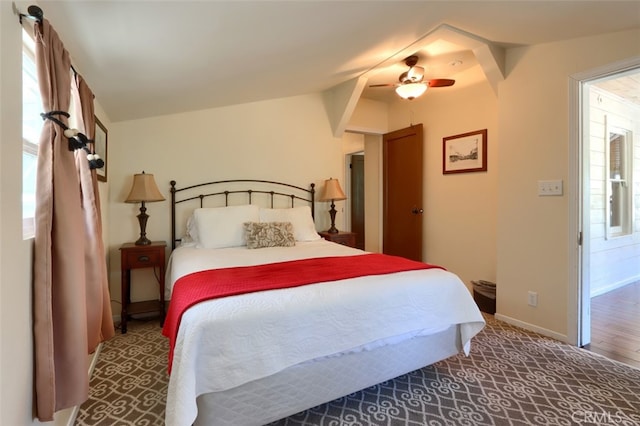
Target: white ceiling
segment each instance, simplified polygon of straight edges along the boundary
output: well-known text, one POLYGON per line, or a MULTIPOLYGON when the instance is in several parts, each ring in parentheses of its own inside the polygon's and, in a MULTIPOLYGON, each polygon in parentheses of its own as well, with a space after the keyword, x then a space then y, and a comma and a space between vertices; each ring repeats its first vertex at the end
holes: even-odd
MULTIPOLYGON (((70 52, 75 67, 87 80, 111 121, 119 121, 323 91, 362 74, 370 77, 368 84, 394 82, 406 68, 403 62, 408 52, 417 52, 429 78, 455 78, 456 86, 436 90, 453 90, 468 83, 467 79, 482 78, 482 73, 469 50, 446 40, 432 40, 426 45, 420 41, 444 24, 504 47, 542 43, 640 27, 640 1, 412 1, 141 1, 39 0, 39 4, 70 52), (459 59, 463 64, 455 68, 449 64, 459 59)), ((366 89, 363 96, 381 99, 394 94, 392 88, 366 89)), ((24 14, 29 3, 20 1, 17 6, 24 14)))
POLYGON ((640 105, 640 72, 636 71, 631 73, 625 73, 621 76, 617 76, 594 83, 594 85, 604 90, 614 94, 628 101, 637 105, 640 105))

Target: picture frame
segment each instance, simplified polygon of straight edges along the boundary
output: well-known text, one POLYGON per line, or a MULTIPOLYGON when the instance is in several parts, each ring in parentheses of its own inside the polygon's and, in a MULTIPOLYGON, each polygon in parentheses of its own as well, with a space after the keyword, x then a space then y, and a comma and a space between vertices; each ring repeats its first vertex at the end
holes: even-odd
POLYGON ((443 155, 442 160, 443 174, 461 173, 487 171, 487 129, 483 129, 443 138, 443 155))
POLYGON ((94 150, 95 154, 99 155, 104 162, 104 166, 102 168, 96 169, 98 181, 107 182, 107 168, 108 164, 107 157, 107 146, 108 132, 104 125, 100 121, 97 117, 95 117, 96 129, 95 127, 94 146, 94 150))

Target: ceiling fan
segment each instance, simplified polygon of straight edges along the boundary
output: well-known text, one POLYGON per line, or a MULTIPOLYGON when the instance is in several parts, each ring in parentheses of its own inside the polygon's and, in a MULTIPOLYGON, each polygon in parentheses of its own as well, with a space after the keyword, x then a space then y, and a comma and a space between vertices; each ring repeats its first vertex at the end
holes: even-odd
POLYGON ((395 86, 397 94, 403 98, 411 100, 421 95, 426 91, 428 87, 443 87, 452 86, 456 80, 448 79, 432 79, 425 81, 424 76, 425 68, 417 65, 418 58, 415 54, 405 59, 405 64, 410 68, 399 76, 400 83, 394 84, 376 84, 368 86, 370 87, 382 87, 395 86))

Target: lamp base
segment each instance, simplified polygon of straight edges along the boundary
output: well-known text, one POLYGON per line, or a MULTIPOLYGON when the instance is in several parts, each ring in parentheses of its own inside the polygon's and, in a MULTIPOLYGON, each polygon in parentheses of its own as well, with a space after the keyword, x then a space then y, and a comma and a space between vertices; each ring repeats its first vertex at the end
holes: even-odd
POLYGON ((149 245, 153 242, 150 240, 145 236, 141 237, 135 242, 135 245, 142 246, 149 245))
POLYGON ((146 213, 145 201, 141 203, 140 213, 137 217, 139 222, 140 228, 140 235, 139 239, 135 243, 135 245, 142 246, 151 244, 151 242, 146 236, 146 226, 148 218, 149 217, 146 213))
POLYGON ((335 225, 335 219, 337 211, 336 211, 334 202, 332 199, 331 205, 331 209, 329 210, 331 221, 331 227, 325 232, 332 233, 337 233, 339 232, 335 225))

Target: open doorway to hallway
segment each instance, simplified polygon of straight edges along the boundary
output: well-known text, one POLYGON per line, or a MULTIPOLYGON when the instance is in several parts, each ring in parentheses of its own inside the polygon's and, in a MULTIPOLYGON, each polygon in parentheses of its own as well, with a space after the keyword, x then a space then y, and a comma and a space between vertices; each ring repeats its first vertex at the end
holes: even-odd
POLYGON ((365 152, 350 154, 349 172, 350 170, 350 216, 351 230, 355 235, 355 247, 362 250, 365 250, 365 180, 364 153, 365 152))
POLYGON ((585 348, 617 360, 640 367, 640 67, 594 79, 583 85, 583 157, 582 202, 584 238, 582 269, 582 309, 588 311, 583 317, 582 342, 585 348))

